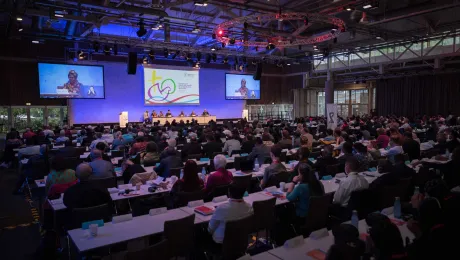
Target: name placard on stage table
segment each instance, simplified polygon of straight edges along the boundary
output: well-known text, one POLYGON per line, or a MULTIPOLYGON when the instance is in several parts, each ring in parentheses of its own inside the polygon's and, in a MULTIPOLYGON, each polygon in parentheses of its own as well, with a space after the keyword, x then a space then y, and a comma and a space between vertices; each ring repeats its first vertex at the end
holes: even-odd
POLYGON ((128 123, 128 112, 126 111, 124 111, 119 114, 119 120, 120 126, 121 128, 125 128, 127 123, 128 123))

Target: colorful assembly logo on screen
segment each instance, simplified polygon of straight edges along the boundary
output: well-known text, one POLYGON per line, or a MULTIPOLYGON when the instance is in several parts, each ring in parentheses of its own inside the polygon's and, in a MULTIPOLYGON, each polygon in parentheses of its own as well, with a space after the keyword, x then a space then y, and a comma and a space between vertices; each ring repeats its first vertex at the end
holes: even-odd
POLYGON ((152 76, 145 75, 145 79, 149 79, 145 83, 147 90, 145 94, 145 104, 195 104, 199 103, 198 85, 198 81, 194 77, 198 77, 196 72, 179 71, 175 70, 165 70, 145 69, 143 73, 150 73, 152 76), (196 82, 192 82, 194 78, 196 82))

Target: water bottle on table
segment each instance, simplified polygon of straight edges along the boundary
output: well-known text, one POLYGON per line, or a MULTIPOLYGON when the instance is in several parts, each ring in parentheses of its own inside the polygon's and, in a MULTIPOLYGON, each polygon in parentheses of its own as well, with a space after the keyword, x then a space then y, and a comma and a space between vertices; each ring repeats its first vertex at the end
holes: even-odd
POLYGON ((259 164, 257 158, 254 163, 254 171, 259 171, 259 164))
POLYGON ((418 195, 420 193, 419 188, 418 186, 415 186, 414 190, 414 194, 412 195, 418 195))
POLYGON ((358 229, 359 220, 358 216, 358 212, 355 210, 352 211, 351 224, 354 226, 358 229))
POLYGON ((398 219, 402 218, 401 217, 401 206, 400 197, 396 197, 395 199, 394 208, 394 217, 398 219))
POLYGON ((180 171, 180 179, 183 179, 184 174, 184 170, 182 168, 180 171))
POLYGON ((206 171, 205 167, 202 167, 201 178, 202 176, 203 181, 205 181, 206 177, 206 171))

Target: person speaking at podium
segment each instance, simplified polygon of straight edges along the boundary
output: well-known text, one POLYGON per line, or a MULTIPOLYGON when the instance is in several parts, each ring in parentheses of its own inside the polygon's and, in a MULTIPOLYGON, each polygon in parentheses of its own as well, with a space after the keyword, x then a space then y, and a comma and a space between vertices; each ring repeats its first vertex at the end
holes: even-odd
POLYGON ((171 110, 170 112, 169 108, 166 114, 166 117, 172 117, 171 110))
POLYGON ((162 111, 159 112, 159 117, 164 117, 164 115, 162 111))
POLYGON ((145 111, 143 116, 144 120, 144 123, 148 123, 150 121, 149 118, 149 112, 147 111, 145 111))
POLYGON ((205 108, 202 114, 202 116, 209 116, 209 113, 205 108))
POLYGON ((158 116, 155 110, 153 110, 151 116, 153 118, 159 117, 158 116))
POLYGON ((180 112, 179 117, 185 117, 185 115, 183 111, 181 111, 181 114, 180 112))
POLYGON ((196 115, 194 111, 191 111, 193 112, 189 115, 192 117, 196 117, 196 115))

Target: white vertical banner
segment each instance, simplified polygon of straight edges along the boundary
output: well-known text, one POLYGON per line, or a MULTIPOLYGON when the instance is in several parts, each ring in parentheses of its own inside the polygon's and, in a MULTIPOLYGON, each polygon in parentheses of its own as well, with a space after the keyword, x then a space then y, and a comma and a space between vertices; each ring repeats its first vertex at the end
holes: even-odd
POLYGON ((128 119, 128 112, 126 111, 124 111, 119 114, 119 123, 121 128, 125 128, 127 123, 129 122, 128 119))
POLYGON ((337 119, 338 121, 337 114, 337 104, 328 104, 326 105, 327 117, 327 128, 330 129, 334 130, 337 126, 337 119))

